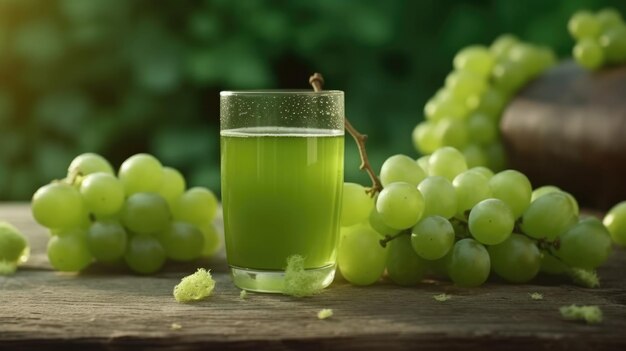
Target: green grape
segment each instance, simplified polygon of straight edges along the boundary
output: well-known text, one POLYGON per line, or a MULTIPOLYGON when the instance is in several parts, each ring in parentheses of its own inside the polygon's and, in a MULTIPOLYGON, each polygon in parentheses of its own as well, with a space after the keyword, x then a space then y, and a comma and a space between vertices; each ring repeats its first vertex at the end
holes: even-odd
POLYGON ((109 162, 103 157, 97 154, 93 153, 85 153, 80 155, 73 159, 68 168, 68 174, 79 174, 85 176, 89 174, 100 172, 111 174, 114 174, 113 168, 109 162))
POLYGON ((475 240, 468 238, 457 241, 452 249, 450 254, 447 259, 447 268, 448 274, 452 281, 459 286, 474 287, 482 285, 488 278, 490 270, 490 258, 488 252, 485 247, 475 240))
POLYGON ((442 176, 451 181, 459 174, 467 170, 467 164, 463 154, 456 149, 451 147, 442 147, 434 152, 429 159, 429 175, 434 176, 442 176))
POLYGON ((585 10, 581 10, 572 15, 568 23, 568 28, 569 32, 575 39, 580 40, 587 38, 596 38, 600 34, 601 28, 600 23, 596 17, 590 12, 585 10))
POLYGON ((27 241, 23 234, 14 226, 4 221, 0 221, 0 263, 4 262, 14 264, 25 262, 28 257, 29 250, 27 241))
POLYGON ((343 195, 341 215, 341 226, 350 226, 362 222, 368 218, 369 218, 370 213, 374 207, 374 199, 366 192, 366 188, 357 183, 344 183, 343 188, 343 195))
POLYGON ((158 235, 159 240, 166 253, 168 258, 179 261, 187 261, 199 258, 202 254, 204 246, 204 237, 202 232, 195 226, 191 224, 183 222, 173 222, 169 227, 158 235))
POLYGON ((622 25, 615 27, 608 30, 600 36, 600 43, 604 51, 606 61, 612 63, 621 63, 626 61, 626 25, 622 25))
POLYGON ((133 235, 129 240, 127 249, 124 258, 126 263, 134 272, 142 274, 149 274, 154 273, 161 269, 166 259, 166 252, 158 240, 154 236, 148 235, 133 235))
POLYGON ((202 251, 202 257, 211 257, 215 255, 221 248, 223 243, 221 238, 217 230, 213 224, 209 223, 210 224, 206 224, 199 228, 203 235, 204 239, 204 243, 202 251))
POLYGON ((102 262, 114 262, 122 258, 126 250, 127 238, 127 234, 125 228, 117 221, 107 220, 105 221, 97 221, 92 224, 86 234, 86 243, 87 247, 95 259, 102 262))
POLYGON ((147 154, 136 154, 124 161, 119 169, 118 176, 120 180, 123 184, 127 195, 142 192, 157 192, 161 187, 163 176, 163 168, 160 162, 154 156, 147 154))
POLYGON ((437 122, 433 132, 435 135, 438 145, 443 146, 450 146, 459 149, 466 145, 469 137, 466 124, 462 121, 446 118, 437 122))
POLYGON ((92 261, 93 257, 89 250, 85 241, 86 234, 81 230, 77 230, 61 235, 52 236, 48 242, 47 251, 49 261, 53 268, 60 271, 73 272, 77 272, 82 270, 88 266, 92 261))
POLYGON ((531 201, 532 187, 530 182, 526 176, 520 172, 513 170, 505 170, 494 175, 489 181, 489 185, 491 189, 493 197, 504 201, 510 208, 515 218, 519 218, 529 206, 531 201))
POLYGON ((453 71, 446 77, 445 86, 456 99, 463 101, 474 94, 480 94, 487 89, 487 83, 485 77, 469 71, 453 71))
POLYGON ((56 229, 70 228, 78 226, 86 215, 82 198, 78 190, 72 186, 65 183, 56 182, 46 185, 40 188, 34 193, 31 204, 31 211, 36 221, 47 228, 56 229))
POLYGON ((494 40, 489 49, 494 57, 497 59, 507 57, 510 49, 519 42, 519 39, 513 35, 509 34, 502 34, 494 40))
POLYGON ((397 229, 403 229, 412 227, 421 218, 424 207, 424 199, 421 193, 414 185, 403 182, 397 182, 390 184, 382 190, 378 196, 376 203, 376 209, 387 226, 397 229))
POLYGON ((565 274, 568 271, 569 267, 562 261, 549 252, 544 250, 542 253, 540 271, 544 273, 555 275, 565 274))
POLYGON ((612 207, 603 219, 603 223, 607 228, 614 242, 622 246, 626 246, 626 201, 624 201, 619 203, 612 207))
POLYGON ((124 225, 132 232, 142 234, 153 234, 166 229, 170 222, 170 212, 166 201, 159 195, 155 193, 133 193, 127 200, 122 211, 121 217, 124 225))
POLYGON ((475 144, 470 144, 463 149, 462 152, 466 160, 468 168, 484 167, 488 164, 487 156, 483 148, 475 144))
POLYGON ((80 192, 86 206, 87 210, 98 216, 105 216, 117 213, 121 210, 124 204, 125 195, 123 185, 113 174, 99 172, 97 173, 92 173, 85 177, 81 183, 80 192))
POLYGON ((597 69, 603 65, 604 61, 604 55, 603 50, 599 43, 596 39, 592 38, 584 38, 575 45, 573 49, 573 55, 577 62, 584 67, 588 69, 593 70, 597 69))
POLYGON ((186 183, 184 178, 181 173, 177 170, 173 168, 169 167, 163 167, 163 176, 161 185, 157 192, 160 195, 172 206, 172 205, 177 198, 184 193, 186 187, 186 183))
MULTIPOLYGON (((448 92, 446 92, 434 100, 429 102, 425 108, 425 115, 428 120, 433 121, 438 121, 444 118, 448 118, 460 120, 464 119, 468 112, 467 107, 464 102, 463 98, 459 98, 448 92)), ((461 89, 460 85, 457 89, 461 89)))
POLYGON ((407 235, 402 235, 388 243, 388 253, 386 261, 386 268, 388 276, 395 284, 406 286, 413 286, 420 282, 425 276, 427 267, 427 263, 415 253, 411 246, 410 237, 407 235))
POLYGON ((612 8, 604 8, 596 13, 596 18, 600 26, 602 32, 605 32, 612 28, 623 25, 623 19, 620 13, 616 9, 612 8))
MULTIPOLYGON (((411 158, 405 155, 399 154, 398 155, 394 155, 386 159, 381 168, 379 177, 383 186, 384 187, 394 182, 405 182, 417 186, 426 176, 426 175, 420 166, 411 158)), ((369 210, 364 213, 369 213, 369 210)))
POLYGON ((481 174, 487 178, 487 179, 491 179, 494 175, 493 171, 488 168, 484 167, 472 167, 474 168, 470 168, 469 171, 476 172, 481 174))
POLYGON ((368 221, 369 225, 377 232, 381 235, 385 236, 387 235, 391 236, 399 233, 402 230, 392 228, 387 225, 383 220, 381 216, 377 211, 375 206, 370 213, 368 221))
POLYGON ((492 72, 492 80, 495 88, 507 94, 517 91, 526 81, 526 72, 522 66, 517 62, 505 61, 496 64, 492 72))
POLYGON ((374 283, 379 280, 385 269, 388 250, 380 245, 380 235, 369 226, 360 224, 350 227, 345 227, 341 229, 339 244, 337 251, 337 263, 343 277, 352 284, 359 285, 369 285, 374 283))
POLYGON ((504 242, 511 234, 514 227, 515 219, 508 205, 504 202, 498 199, 488 199, 480 202, 471 209, 468 222, 470 232, 475 239, 484 244, 489 245, 494 245, 504 242))
POLYGON ((507 98, 503 93, 493 87, 489 87, 479 96, 475 98, 471 98, 468 102, 470 109, 476 113, 485 115, 493 121, 498 121, 503 110, 506 104, 507 98))
POLYGON ((172 207, 172 212, 174 219, 194 224, 200 226, 213 221, 216 215, 218 206, 218 202, 216 197, 209 189, 201 187, 193 187, 181 195, 174 203, 172 207))
POLYGON ((468 170, 455 177, 452 183, 455 189, 457 200, 457 213, 460 217, 465 218, 465 213, 478 203, 486 199, 491 197, 492 193, 489 184, 489 180, 479 172, 474 172, 468 170))
POLYGON ((532 194, 531 195, 531 203, 535 201, 538 198, 546 194, 554 192, 559 192, 562 190, 561 189, 555 186, 549 185, 545 185, 547 186, 542 186, 533 190, 532 194))
POLYGON ((611 251, 611 238, 609 232, 599 219, 595 218, 589 218, 580 221, 564 233, 559 238, 559 248, 555 254, 567 264, 571 266, 586 269, 593 269, 598 267, 607 260, 611 251))
POLYGON ((495 61, 490 51, 486 47, 478 45, 472 45, 464 48, 456 54, 453 61, 454 69, 461 71, 466 71, 474 73, 482 77, 487 77, 491 71, 495 61))
POLYGON ((504 169, 506 165, 506 153, 501 143, 495 143, 488 145, 485 149, 486 155, 487 153, 488 163, 487 167, 494 171, 498 171, 504 169))
POLYGON ((529 281, 535 277, 539 271, 541 264, 541 254, 534 241, 520 234, 513 234, 502 243, 488 247, 488 251, 490 256, 491 268, 497 275, 510 282, 515 283, 524 283, 529 281))
POLYGON ((575 215, 578 216, 579 214, 579 206, 577 200, 569 193, 564 191, 560 191, 564 194, 565 194, 571 203, 574 210, 575 215))
POLYGON ((447 219, 440 216, 431 216, 424 218, 413 227, 410 240, 413 250, 422 258, 429 260, 435 260, 444 257, 453 246, 455 235, 453 227, 447 219))
POLYGON ((429 161, 430 155, 424 155, 417 159, 416 162, 422 169, 426 176, 429 172, 429 161))
POLYGON ((567 230, 576 223, 577 219, 574 206, 568 196, 561 192, 551 192, 539 197, 534 201, 530 205, 523 214, 521 226, 523 233, 537 239, 546 238, 551 241, 567 230))
POLYGON ((430 176, 423 180, 418 186, 418 190, 421 192, 424 199, 424 206, 423 217, 438 215, 447 218, 453 217, 456 213, 458 204, 457 201, 456 192, 451 182, 446 178, 439 176, 430 176))
POLYGON ((467 132, 471 141, 475 143, 483 145, 492 143, 496 141, 498 134, 497 126, 492 119, 483 113, 474 113, 469 116, 467 123, 467 132))
POLYGON ((418 124, 414 129, 412 135, 412 140, 415 148, 420 152, 425 154, 429 154, 435 151, 441 146, 439 137, 435 134, 435 130, 436 124, 430 121, 425 121, 418 124))

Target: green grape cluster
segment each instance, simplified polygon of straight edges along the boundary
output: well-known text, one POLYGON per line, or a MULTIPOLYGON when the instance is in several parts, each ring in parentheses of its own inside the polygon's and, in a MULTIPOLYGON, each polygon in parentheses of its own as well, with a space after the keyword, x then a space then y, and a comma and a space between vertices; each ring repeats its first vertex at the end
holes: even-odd
POLYGON ((484 166, 496 170, 502 170, 506 164, 504 151, 499 138, 499 122, 504 108, 514 94, 528 82, 556 63, 556 58, 551 49, 524 42, 512 35, 506 34, 497 38, 490 46, 474 45, 463 48, 455 56, 453 62, 453 71, 446 77, 444 85, 425 105, 424 112, 425 120, 417 125, 413 131, 412 138, 415 147, 422 155, 427 155, 444 146, 450 146, 461 150, 470 168, 484 166))
POLYGON ((426 162, 419 158, 409 165, 410 157, 403 155, 390 156, 384 163, 381 170, 384 187, 373 199, 366 193, 367 189, 357 184, 346 184, 342 207, 342 226, 338 254, 338 266, 344 278, 355 285, 369 285, 379 280, 385 274, 392 281, 401 285, 416 285, 428 275, 447 278, 459 286, 473 287, 482 285, 492 273, 510 283, 526 283, 542 272, 552 274, 567 274, 577 279, 582 276, 595 277, 593 271, 607 260, 612 250, 612 238, 623 246, 626 235, 626 202, 619 204, 607 214, 604 224, 597 218, 580 218, 578 204, 573 196, 555 186, 545 186, 534 189, 526 176, 518 171, 509 169, 495 173, 484 167, 470 167, 462 152, 452 147, 444 147, 435 151, 426 162))
POLYGON ((179 261, 187 261, 214 255, 220 249, 221 240, 213 224, 218 206, 217 198, 210 190, 200 187, 186 189, 185 179, 176 169, 164 166, 154 156, 147 154, 136 154, 123 162, 116 176, 110 163, 99 154, 88 153, 77 156, 69 165, 67 178, 59 181, 54 181, 38 189, 32 197, 31 210, 36 221, 50 230, 51 236, 47 248, 48 257, 52 266, 59 271, 78 272, 96 261, 112 265, 125 264, 136 273, 149 274, 158 271, 168 259, 179 261))
POLYGON ((590 70, 596 70, 607 64, 620 64, 626 62, 626 25, 620 13, 615 8, 605 8, 595 13, 585 10, 579 11, 573 14, 568 23, 568 31, 576 42, 572 53, 575 60, 582 66, 590 70))

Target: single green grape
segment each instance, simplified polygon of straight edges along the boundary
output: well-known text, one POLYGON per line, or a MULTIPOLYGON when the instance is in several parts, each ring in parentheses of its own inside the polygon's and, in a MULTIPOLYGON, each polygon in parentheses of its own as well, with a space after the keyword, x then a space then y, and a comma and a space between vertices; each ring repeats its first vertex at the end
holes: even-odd
POLYGON ((614 242, 622 246, 626 246, 626 200, 613 206, 606 215, 603 220, 603 223, 607 228, 614 242))
POLYGON ((97 173, 92 173, 85 177, 82 182, 80 188, 80 192, 86 206, 87 210, 97 216, 105 216, 112 215, 119 212, 123 208, 125 197, 124 188, 122 184, 113 174, 99 172, 97 173))
POLYGON ((379 280, 385 269, 388 252, 388 248, 383 248, 380 244, 380 235, 367 225, 359 224, 351 227, 345 227, 341 229, 339 245, 337 251, 337 263, 342 275, 346 280, 355 285, 370 285, 379 280))
POLYGON ((436 123, 429 121, 423 121, 416 126, 413 131, 412 136, 412 140, 415 148, 419 151, 424 154, 429 154, 435 151, 441 146, 440 141, 438 137, 435 133, 436 123))
POLYGON ((554 275, 559 275, 564 274, 568 271, 569 267, 561 260, 548 251, 543 251, 542 253, 540 271, 543 273, 554 275))
POLYGON ((429 159, 429 175, 434 176, 442 176, 451 181, 459 174, 467 170, 467 164, 463 154, 453 147, 442 147, 434 152, 429 159))
POLYGON ((173 168, 169 167, 163 167, 162 182, 157 192, 160 195, 166 200, 171 207, 175 200, 184 193, 186 187, 186 183, 184 178, 182 174, 177 170, 173 168))
POLYGON ((483 145, 492 143, 496 141, 498 134, 497 126, 495 122, 489 116, 484 113, 475 112, 470 115, 467 121, 467 130, 471 141, 478 144, 483 145))
POLYGON ((464 99, 461 99, 453 94, 449 91, 445 91, 445 92, 435 98, 435 99, 428 102, 425 107, 425 115, 428 121, 438 121, 444 118, 448 118, 460 120, 464 119, 468 112, 464 99))
POLYGON ((515 92, 525 84, 527 78, 525 70, 518 62, 505 61, 496 64, 492 72, 492 79, 494 87, 506 94, 510 94, 515 92))
POLYGON ((622 25, 609 29, 604 33, 600 36, 600 44, 604 51, 606 61, 610 63, 621 63, 626 61, 626 25, 622 25))
MULTIPOLYGON (((422 169, 413 159, 405 155, 397 154, 386 159, 381 168, 379 177, 383 186, 384 187, 394 182, 405 182, 417 186, 426 176, 425 172, 422 169)), ((365 213, 369 213, 369 210, 365 213)))
POLYGON ((68 174, 71 175, 73 174, 85 176, 93 173, 104 172, 102 173, 114 174, 113 168, 109 162, 105 158, 100 155, 93 153, 85 153, 80 155, 73 159, 68 168, 68 174))
POLYGON ((445 118, 437 122, 433 132, 435 135, 438 145, 445 146, 450 146, 459 149, 463 147, 467 144, 469 137, 466 122, 448 118, 445 118))
POLYGON ((514 227, 515 219, 512 212, 506 203, 498 199, 487 199, 480 202, 471 209, 468 222, 470 232, 475 239, 484 244, 490 245, 494 245, 504 242, 511 234, 514 227))
POLYGON ((489 180, 481 173, 468 170, 456 176, 452 183, 455 189, 457 200, 457 214, 464 219, 466 211, 472 209, 475 205, 481 201, 491 197, 492 193, 489 184, 489 180))
POLYGON ((147 154, 137 154, 130 157, 122 163, 118 173, 118 177, 123 184, 127 195, 143 192, 157 192, 161 186, 163 178, 163 167, 159 161, 154 156, 147 154))
POLYGON ((535 277, 539 271, 541 264, 541 254, 534 241, 520 234, 512 234, 509 238, 499 244, 487 247, 490 256, 491 268, 497 275, 510 282, 515 283, 524 283, 529 281, 535 277))
POLYGON ((451 253, 447 258, 447 271, 451 280, 459 286, 474 287, 482 285, 488 278, 490 270, 490 258, 487 249, 481 244, 473 239, 468 238, 457 241, 451 251, 451 253))
POLYGON ((406 286, 412 286, 418 284, 424 277, 428 267, 426 262, 416 254, 411 245, 411 238, 407 235, 403 235, 388 242, 388 253, 386 261, 386 268, 388 277, 396 284, 406 286))
POLYGON ((458 204, 455 189, 451 182, 446 178, 439 176, 429 176, 422 181, 418 186, 418 190, 422 193, 425 205, 424 206, 423 217, 437 215, 447 218, 453 217, 456 213, 458 204))
POLYGON ((516 44, 520 41, 516 36, 509 34, 502 34, 493 41, 489 49, 493 56, 497 59, 501 58, 508 57, 509 50, 516 44))
POLYGON ((598 267, 607 260, 611 251, 611 238, 609 232, 599 219, 595 218, 589 218, 582 220, 565 232, 559 236, 559 247, 555 254, 569 265, 575 267, 586 269, 593 269, 598 267))
POLYGON ((515 218, 519 218, 530 205, 532 193, 532 187, 530 182, 526 176, 519 171, 511 170, 506 170, 498 173, 489 180, 489 184, 493 197, 504 201, 510 208, 515 218))
POLYGON ((73 272, 77 272, 83 270, 93 261, 93 257, 87 246, 85 239, 86 233, 82 230, 74 230, 62 235, 56 235, 51 237, 48 242, 47 251, 49 261, 53 268, 60 271, 73 272))
POLYGON ((533 191, 531 194, 531 203, 535 201, 538 198, 546 194, 554 192, 559 192, 562 190, 561 189, 555 186, 551 185, 546 185, 535 189, 533 191))
POLYGON ((423 155, 416 160, 416 163, 421 167, 425 174, 426 175, 428 175, 429 171, 429 161, 430 155, 423 155))
POLYGON ((172 207, 172 213, 175 220, 187 222, 200 226, 212 222, 215 218, 217 212, 218 204, 217 198, 215 196, 209 189, 202 187, 193 187, 188 190, 179 197, 177 198, 172 207))
POLYGON ((374 199, 367 193, 367 189, 360 184, 352 183, 344 183, 343 188, 343 194, 341 216, 341 226, 350 226, 364 221, 369 218, 371 212, 374 207, 374 199))
POLYGON ((199 228, 203 235, 204 239, 204 243, 202 251, 202 257, 211 257, 218 253, 222 247, 223 243, 222 239, 214 225, 211 223, 206 224, 199 228))
POLYGON ((596 18, 601 28, 601 32, 605 32, 612 28, 622 25, 624 22, 620 12, 613 8, 604 8, 596 13, 596 18))
POLYGON ((195 226, 189 223, 183 222, 173 222, 167 229, 157 235, 160 242, 165 251, 168 258, 179 261, 188 261, 199 258, 202 254, 204 246, 204 237, 202 232, 195 226))
POLYGON ((127 238, 127 234, 125 229, 118 221, 110 220, 103 221, 97 221, 92 224, 86 234, 86 245, 90 252, 96 260, 103 262, 114 262, 122 258, 126 250, 127 238))
POLYGON ((455 233, 453 227, 447 219, 440 216, 431 216, 424 218, 413 227, 410 240, 413 250, 422 258, 429 260, 435 260, 445 256, 454 244, 455 233))
POLYGON ((48 228, 55 229, 61 229, 79 226, 86 216, 83 200, 78 190, 74 187, 65 183, 55 182, 44 186, 38 189, 33 196, 31 204, 32 213, 36 221, 40 224, 48 228))
POLYGON ((486 178, 490 180, 494 175, 494 172, 490 169, 486 167, 474 167, 469 169, 470 171, 479 173, 486 177, 486 178))
POLYGON ((147 235, 142 235, 141 234, 131 236, 124 258, 126 263, 134 272, 142 274, 149 274, 154 273, 161 269, 166 259, 166 253, 162 246, 155 236, 147 235))
POLYGON ((600 23, 597 18, 593 13, 585 10, 581 10, 572 15, 568 23, 568 28, 569 32, 575 39, 580 40, 587 38, 596 38, 600 34, 601 28, 600 23))
POLYGON ((167 228, 170 222, 170 212, 166 201, 159 195, 155 193, 135 193, 128 197, 121 214, 123 224, 132 232, 142 234, 153 234, 161 231, 167 228))
POLYGON ((470 108, 476 113, 483 114, 490 118, 494 123, 498 121, 507 101, 507 98, 505 94, 493 87, 489 87, 479 96, 475 99, 468 100, 468 104, 470 104, 470 108))
POLYGON ((378 196, 376 203, 376 209, 387 226, 397 229, 403 229, 412 227, 421 218, 424 208, 424 199, 421 193, 414 185, 403 182, 396 182, 390 184, 382 190, 378 196))
POLYGON ((480 45, 473 45, 464 48, 458 52, 454 58, 453 63, 455 69, 461 71, 466 71, 474 73, 482 77, 488 77, 495 62, 494 58, 488 48, 480 45))
POLYGON ((487 88, 487 82, 485 77, 470 71, 464 71, 457 70, 452 72, 446 77, 445 86, 456 99, 463 101, 474 94, 482 94, 487 88))
POLYGON ((387 235, 391 236, 399 233, 402 230, 392 228, 387 225, 383 220, 381 216, 377 211, 375 206, 370 213, 368 220, 369 225, 378 233, 383 236, 387 236, 387 235))
POLYGON ((539 197, 534 201, 530 205, 523 214, 521 226, 523 233, 537 239, 546 238, 549 240, 553 240, 566 231, 577 222, 577 217, 574 206, 572 202, 567 195, 561 192, 550 192, 539 197))
POLYGON ((479 146, 475 144, 470 144, 462 149, 462 153, 465 159, 466 159, 466 163, 468 168, 482 167, 487 165, 488 161, 487 159, 487 155, 483 149, 479 146))
POLYGON ((599 42, 594 38, 583 38, 574 46, 573 51, 573 56, 578 63, 587 69, 594 70, 599 68, 603 65, 604 61, 604 53, 602 48, 599 42))
POLYGON ((26 238, 17 228, 5 221, 0 221, 0 262, 15 264, 24 262, 27 258, 29 249, 26 238))

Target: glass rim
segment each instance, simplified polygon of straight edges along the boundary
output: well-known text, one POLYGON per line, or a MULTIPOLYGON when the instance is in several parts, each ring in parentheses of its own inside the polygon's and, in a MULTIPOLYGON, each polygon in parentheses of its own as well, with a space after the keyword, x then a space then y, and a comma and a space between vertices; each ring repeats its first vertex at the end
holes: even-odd
POLYGON ((337 90, 325 90, 317 92, 309 89, 260 89, 258 90, 224 91, 219 92, 221 97, 238 96, 282 96, 291 95, 314 96, 324 96, 343 95, 345 91, 337 90))

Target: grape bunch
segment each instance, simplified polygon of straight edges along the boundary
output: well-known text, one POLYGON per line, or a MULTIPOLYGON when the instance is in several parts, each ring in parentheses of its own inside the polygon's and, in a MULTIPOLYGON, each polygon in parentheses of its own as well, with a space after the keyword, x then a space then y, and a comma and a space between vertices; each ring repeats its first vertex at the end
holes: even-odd
POLYGON ((454 70, 446 77, 444 86, 425 104, 424 110, 425 120, 416 126, 412 135, 414 145, 421 154, 427 155, 444 146, 453 146, 462 152, 469 167, 485 166, 495 170, 502 170, 506 164, 505 154, 499 138, 499 123, 503 109, 514 94, 528 82, 556 63, 555 55, 551 49, 524 42, 511 35, 506 34, 499 37, 488 47, 477 45, 468 46, 459 51, 453 59, 454 70))
POLYGON ((216 197, 210 190, 200 187, 186 189, 185 179, 176 169, 165 167, 154 157, 148 154, 136 154, 123 162, 116 176, 110 163, 100 155, 87 153, 78 156, 71 162, 65 179, 42 186, 33 195, 31 207, 35 220, 50 230, 51 237, 48 243, 47 252, 50 263, 56 270, 74 272, 83 270, 95 261, 115 265, 125 263, 134 273, 149 274, 158 271, 168 259, 179 261, 187 261, 214 255, 220 247, 221 241, 213 224, 218 205, 216 197))
POLYGON ((600 68, 606 64, 620 64, 626 62, 626 24, 621 15, 616 9, 610 8, 605 8, 594 14, 590 11, 582 10, 573 14, 568 23, 568 30, 572 37, 576 40, 576 44, 573 49, 573 56, 580 65, 588 69, 593 70, 600 68))
POLYGON ((572 195, 554 186, 543 186, 533 190, 527 176, 515 170, 506 170, 496 173, 484 167, 469 167, 464 154, 452 147, 444 147, 437 150, 425 160, 416 160, 404 155, 393 155, 385 161, 380 171, 380 178, 383 188, 375 197, 371 197, 366 188, 358 184, 346 183, 344 189, 341 222, 342 226, 338 251, 338 266, 344 278, 355 285, 367 285, 378 281, 385 271, 390 280, 401 285, 415 285, 427 275, 448 278, 457 285, 472 287, 482 285, 492 273, 511 283, 523 283, 532 280, 540 271, 550 274, 567 274, 574 278, 595 277, 594 270, 606 261, 612 250, 611 236, 622 245, 626 237, 626 202, 615 207, 604 220, 609 229, 597 218, 580 216, 578 204, 572 195))

